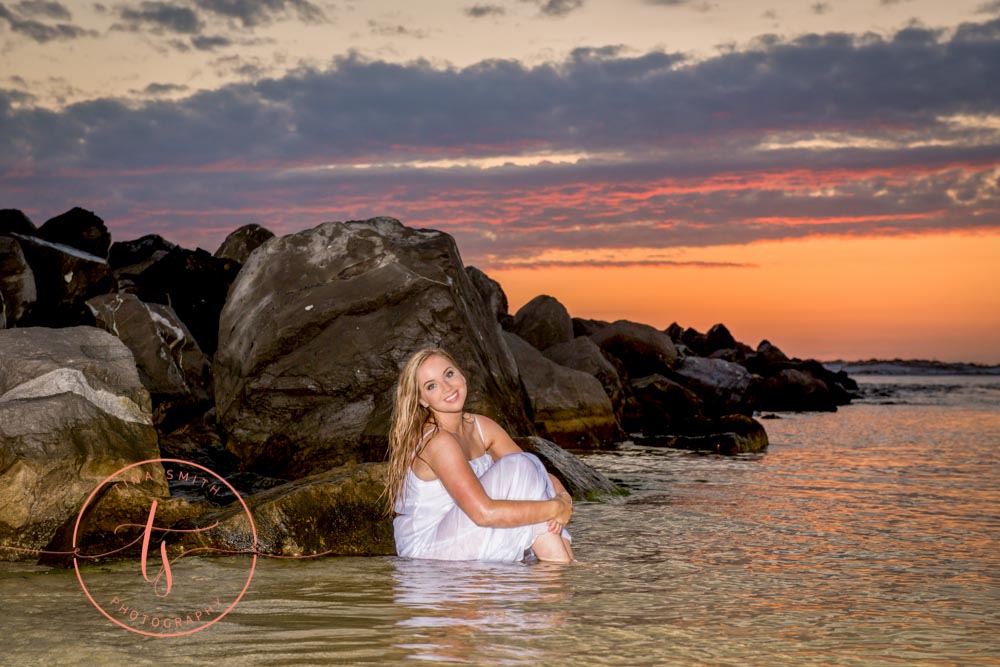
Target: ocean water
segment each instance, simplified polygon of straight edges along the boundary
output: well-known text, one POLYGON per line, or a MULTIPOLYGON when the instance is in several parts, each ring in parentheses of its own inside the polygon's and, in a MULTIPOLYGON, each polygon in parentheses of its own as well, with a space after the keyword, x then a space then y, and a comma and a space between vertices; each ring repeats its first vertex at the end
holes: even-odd
MULTIPOLYGON (((578 564, 501 565, 407 561, 395 558, 330 558, 308 561, 260 560, 244 597, 225 617, 204 630, 180 637, 147 637, 124 630, 102 616, 82 592, 74 571, 45 570, 24 564, 0 564, 0 665, 188 664, 293 665, 355 664, 818 665, 1000 665, 1000 377, 883 377, 860 377, 865 398, 832 414, 787 414, 764 421, 772 443, 766 454, 731 458, 633 446, 587 457, 590 463, 631 490, 631 496, 608 503, 578 503, 572 525, 578 564)), ((247 570, 248 557, 186 559, 188 581, 213 582, 236 578, 247 570)), ((137 576, 137 563, 122 563, 103 569, 108 576, 137 576)))

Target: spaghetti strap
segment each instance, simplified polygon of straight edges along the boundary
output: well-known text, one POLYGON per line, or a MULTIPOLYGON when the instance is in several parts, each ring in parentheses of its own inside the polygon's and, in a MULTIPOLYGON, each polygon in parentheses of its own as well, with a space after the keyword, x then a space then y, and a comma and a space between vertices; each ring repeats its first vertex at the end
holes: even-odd
POLYGON ((480 438, 485 450, 488 450, 489 448, 486 443, 480 423, 478 419, 478 415, 474 415, 474 421, 476 425, 480 438))

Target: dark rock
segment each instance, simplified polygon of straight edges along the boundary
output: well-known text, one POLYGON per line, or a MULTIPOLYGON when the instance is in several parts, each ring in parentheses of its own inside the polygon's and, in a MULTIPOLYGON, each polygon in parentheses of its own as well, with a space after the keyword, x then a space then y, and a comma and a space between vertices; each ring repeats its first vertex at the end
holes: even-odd
POLYGON ((564 447, 575 448, 595 448, 608 447, 621 438, 621 432, 610 401, 601 384, 594 376, 559 365, 544 357, 538 350, 512 332, 504 332, 504 338, 517 363, 522 383, 531 402, 534 423, 540 434, 564 447))
POLYGON ((85 302, 89 298, 112 291, 114 287, 114 279, 105 260, 72 247, 51 242, 35 237, 21 235, 14 233, 13 237, 17 240, 34 276, 37 298, 35 305, 22 319, 20 326, 44 326, 59 327, 93 324, 93 317, 85 302))
POLYGON ((572 318, 574 337, 585 336, 591 336, 601 329, 605 327, 609 326, 609 322, 598 320, 578 318, 572 318))
POLYGON ((130 276, 134 292, 144 303, 158 303, 171 306, 193 335, 202 351, 209 355, 213 355, 217 347, 220 315, 230 286, 240 268, 239 264, 231 260, 216 258, 201 248, 192 251, 176 246, 166 254, 139 272, 130 276))
POLYGON ((750 414, 752 409, 749 392, 752 380, 751 374, 742 366, 718 359, 708 359, 692 356, 684 358, 674 370, 674 377, 687 388, 695 393, 703 402, 704 411, 717 415, 739 413, 750 414))
POLYGON ((769 375, 788 367, 791 361, 778 347, 773 345, 768 340, 763 340, 759 345, 755 354, 748 356, 745 364, 748 370, 754 373, 762 375, 769 375))
POLYGON ((691 421, 702 417, 702 407, 697 395, 679 384, 661 375, 655 374, 632 381, 629 386, 629 396, 623 413, 623 425, 626 431, 653 435, 674 432, 683 425, 691 421))
POLYGON ((679 325, 678 323, 674 322, 664 330, 664 333, 669 336, 675 345, 682 343, 684 328, 679 325))
POLYGON ((498 322, 505 329, 509 329, 513 321, 512 317, 509 313, 509 307, 506 295, 499 283, 488 276, 476 267, 468 266, 465 271, 482 299, 488 310, 494 314, 498 322))
POLYGON ((537 436, 517 437, 514 441, 525 451, 535 454, 543 463, 550 473, 556 476, 574 499, 590 501, 606 499, 610 496, 624 495, 625 491, 613 483, 609 479, 576 456, 548 440, 537 436))
MULTIPOLYGON (((157 234, 149 234, 133 240, 113 243, 109 249, 108 262, 112 269, 117 270, 147 262, 152 259, 158 259, 177 246, 157 234)), ((132 273, 139 273, 144 266, 137 267, 132 273)))
POLYGON ((8 235, 12 233, 16 233, 29 236, 37 235, 37 228, 27 216, 21 211, 17 209, 0 209, 0 235, 8 235))
POLYGON ((642 443, 726 455, 761 452, 768 447, 769 443, 764 426, 747 415, 730 415, 719 419, 707 420, 694 425, 689 425, 685 434, 662 437, 643 442, 642 443))
POLYGON ((74 208, 45 222, 38 230, 36 235, 40 238, 58 244, 66 245, 107 261, 109 248, 111 244, 111 237, 102 219, 92 212, 78 207, 74 208))
POLYGON ((274 233, 257 224, 247 224, 235 230, 229 234, 213 255, 217 258, 232 260, 242 265, 256 248, 275 236, 274 233))
POLYGON ((605 354, 616 359, 629 378, 640 378, 655 374, 668 374, 678 361, 677 349, 667 335, 648 325, 620 320, 602 328, 591 337, 605 354))
POLYGON ((227 445, 247 468, 276 476, 300 477, 345 462, 384 459, 391 404, 400 368, 416 349, 438 345, 451 353, 465 372, 469 383, 468 409, 491 417, 512 434, 532 434, 516 367, 492 312, 488 311, 465 272, 453 239, 440 231, 411 229, 387 217, 365 221, 335 222, 270 241, 253 253, 234 283, 220 321, 220 346, 214 362, 215 394, 220 424, 228 437, 227 445))
POLYGON ((539 350, 543 350, 554 345, 567 342, 574 338, 572 320, 566 308, 555 298, 547 295, 539 295, 520 308, 514 316, 510 330, 539 350))
POLYGON ((684 345, 695 354, 699 356, 706 356, 710 351, 709 349, 707 336, 690 327, 681 334, 681 340, 684 345))
MULTIPOLYGON (((87 497, 107 477, 128 464, 158 457, 156 433, 152 425, 149 395, 140 382, 131 353, 118 338, 96 328, 78 327, 65 329, 19 328, 0 331, 0 545, 37 549, 44 548, 67 521, 73 520, 87 497)), ((162 495, 168 491, 162 469, 150 485, 162 495)), ((18 558, 17 552, 0 550, 0 558, 18 558)))
POLYGON ((838 396, 824 381, 804 371, 794 368, 786 368, 773 375, 762 378, 755 389, 755 408, 759 410, 780 411, 837 411, 838 396))
POLYGON ((737 342, 728 329, 724 324, 719 323, 712 326, 705 336, 706 342, 706 349, 709 354, 718 350, 729 349, 735 349, 737 346, 737 342))
MULTIPOLYGON (((391 520, 385 515, 382 497, 386 482, 386 463, 366 463, 348 465, 290 482, 264 491, 246 499, 257 530, 259 553, 288 556, 335 555, 395 555, 395 545, 391 520)), ((249 527, 243 507, 237 503, 199 517, 198 524, 207 526, 217 521, 219 526, 211 530, 183 534, 179 544, 187 549, 202 547, 238 551, 249 549, 249 527)), ((186 524, 182 522, 172 528, 184 528, 186 524)))
POLYGON ((5 306, 6 326, 14 326, 24 319, 36 302, 37 294, 34 276, 17 240, 11 237, 0 236, 0 296, 5 306))
POLYGON ((593 340, 585 336, 580 336, 571 341, 550 347, 543 351, 544 356, 560 365, 592 375, 601 383, 612 404, 616 417, 621 421, 626 395, 622 381, 614 365, 610 363, 593 340))
POLYGON ((141 381, 152 397, 155 423, 162 424, 172 413, 174 420, 179 421, 190 415, 204 413, 212 399, 211 390, 210 363, 198 346, 192 335, 170 307, 160 304, 146 304, 133 294, 109 294, 90 299, 87 303, 93 312, 98 326, 119 337, 133 353, 141 381))

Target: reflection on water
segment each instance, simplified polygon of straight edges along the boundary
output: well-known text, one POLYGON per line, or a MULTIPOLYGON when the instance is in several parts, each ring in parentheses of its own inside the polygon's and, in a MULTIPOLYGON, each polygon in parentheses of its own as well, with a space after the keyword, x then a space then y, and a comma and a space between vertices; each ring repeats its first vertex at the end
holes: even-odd
MULTIPOLYGON (((0 564, 0 663, 14 665, 171 664, 310 665, 338 664, 851 665, 1000 665, 1000 544, 1000 396, 995 388, 945 379, 950 388, 887 405, 878 397, 830 414, 792 415, 766 422, 773 446, 765 455, 730 458, 634 447, 592 455, 589 461, 633 490, 631 496, 606 504, 577 504, 573 546, 581 562, 570 566, 442 563, 386 558, 346 558, 299 562, 262 560, 246 596, 229 616, 202 633, 168 640, 135 636, 110 624, 86 601, 72 572, 41 572, 29 565, 0 564)), ((194 576, 209 581, 231 577, 242 565, 237 559, 199 559, 194 576)))

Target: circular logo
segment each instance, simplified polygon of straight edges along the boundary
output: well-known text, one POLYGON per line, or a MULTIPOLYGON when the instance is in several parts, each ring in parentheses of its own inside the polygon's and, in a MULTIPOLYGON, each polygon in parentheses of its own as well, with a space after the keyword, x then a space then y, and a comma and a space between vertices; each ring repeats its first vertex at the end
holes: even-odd
POLYGON ((78 514, 72 538, 75 553, 84 535, 80 525, 88 525, 87 534, 108 550, 89 557, 115 555, 129 558, 87 566, 87 557, 78 553, 73 560, 78 580, 91 603, 106 617, 121 628, 147 636, 168 637, 188 635, 211 626, 227 615, 246 594, 257 564, 257 532, 250 510, 238 492, 223 478, 202 465, 180 459, 160 458, 133 463, 108 476, 88 497, 78 514), (237 502, 186 521, 183 528, 165 527, 166 522, 178 526, 177 504, 171 505, 164 497, 168 482, 193 501, 234 497, 237 502), (238 543, 247 547, 238 552, 211 547, 213 531, 224 522, 226 531, 239 533, 227 536, 227 544, 238 543), (222 559, 192 558, 186 556, 221 552, 251 554, 249 567, 243 557, 222 559), (121 520, 119 515, 133 519, 141 509, 143 521, 121 520))

